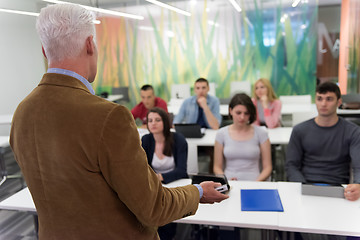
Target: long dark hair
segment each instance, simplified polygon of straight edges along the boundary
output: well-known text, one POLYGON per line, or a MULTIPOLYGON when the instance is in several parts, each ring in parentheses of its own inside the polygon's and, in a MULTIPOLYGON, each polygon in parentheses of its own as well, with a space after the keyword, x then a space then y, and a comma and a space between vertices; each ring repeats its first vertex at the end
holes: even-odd
MULTIPOLYGON (((151 112, 154 113, 158 113, 160 116, 162 120, 163 124, 163 134, 165 138, 163 153, 166 156, 170 156, 172 155, 173 137, 171 132, 170 131, 170 122, 168 114, 162 109, 158 107, 153 107, 155 108, 150 109, 147 114, 147 118, 146 122, 148 126, 148 116, 151 112)), ((150 132, 149 128, 148 129, 150 132)))
MULTIPOLYGON (((230 109, 232 109, 236 106, 238 105, 242 105, 246 107, 248 112, 249 112, 250 117, 249 120, 249 124, 253 123, 256 119, 257 115, 256 114, 256 108, 253 103, 251 99, 248 95, 243 93, 240 93, 233 96, 229 104, 229 111, 230 113, 230 109)), ((229 113, 230 118, 232 118, 232 117, 229 113)))

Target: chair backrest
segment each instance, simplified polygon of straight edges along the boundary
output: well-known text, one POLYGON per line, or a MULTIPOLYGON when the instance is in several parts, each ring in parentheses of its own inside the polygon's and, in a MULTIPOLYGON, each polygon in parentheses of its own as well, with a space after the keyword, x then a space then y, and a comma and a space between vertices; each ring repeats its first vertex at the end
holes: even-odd
POLYGON ((130 101, 129 96, 129 88, 127 87, 113 87, 112 89, 112 93, 110 94, 115 95, 119 95, 119 94, 123 95, 123 99, 122 97, 121 101, 129 102, 130 101))
POLYGON ((279 98, 282 104, 311 104, 311 95, 294 95, 292 96, 288 95, 286 96, 282 95, 284 96, 279 96, 279 98))
POLYGON ((249 96, 251 97, 251 85, 249 81, 234 81, 230 83, 230 95, 231 97, 238 93, 245 93, 249 96))
POLYGON ((178 99, 185 99, 190 97, 191 96, 190 91, 190 85, 188 84, 173 84, 171 88, 171 98, 178 99))
POLYGON ((307 112, 296 112, 292 113, 292 126, 294 126, 300 123, 315 117, 318 115, 317 111, 309 111, 307 112))
POLYGON ((216 96, 216 83, 210 82, 209 85, 209 90, 208 94, 214 96, 216 96))

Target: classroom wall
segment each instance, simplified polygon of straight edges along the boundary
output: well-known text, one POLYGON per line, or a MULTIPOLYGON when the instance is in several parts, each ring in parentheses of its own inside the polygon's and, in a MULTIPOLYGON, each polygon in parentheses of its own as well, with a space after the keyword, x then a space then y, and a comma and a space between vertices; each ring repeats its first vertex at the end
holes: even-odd
MULTIPOLYGON (((1 75, 0 80, 1 91, 0 98, 0 114, 12 114, 20 102, 39 82, 45 70, 44 62, 41 50, 41 45, 38 39, 35 28, 35 17, 15 14, 12 14, 0 12, 0 30, 1 34, 0 41, 0 71, 1 75)), ((0 0, 0 8, 13 9, 37 12, 36 0, 0 0)))
POLYGON ((191 16, 187 17, 153 5, 145 5, 138 7, 128 7, 120 10, 134 12, 145 17, 144 21, 138 21, 112 17, 101 18, 102 23, 97 26, 99 57, 98 76, 93 86, 98 94, 104 91, 111 92, 111 87, 125 86, 129 87, 131 101, 133 105, 140 100, 139 89, 143 84, 152 84, 157 95, 168 101, 170 99, 171 85, 178 83, 188 83, 191 87, 197 78, 203 77, 217 84, 216 95, 221 98, 230 98, 230 84, 234 81, 248 81, 253 84, 259 78, 269 78, 275 90, 278 95, 291 95, 314 94, 315 90, 317 38, 317 19, 318 7, 316 1, 311 0, 294 8, 280 0, 259 4, 255 1, 244 6, 241 13, 237 12, 231 5, 221 1, 212 1, 202 0, 193 5, 188 1, 176 2, 176 6, 191 12, 191 16))

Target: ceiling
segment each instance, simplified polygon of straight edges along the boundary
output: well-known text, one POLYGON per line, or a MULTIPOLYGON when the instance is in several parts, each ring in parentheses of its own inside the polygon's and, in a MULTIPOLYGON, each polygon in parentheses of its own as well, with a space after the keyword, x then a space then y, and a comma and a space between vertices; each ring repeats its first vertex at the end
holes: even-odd
MULTIPOLYGON (((140 5, 151 4, 144 0, 64 0, 71 2, 80 4, 93 6, 107 9, 110 8, 115 8, 129 6, 140 5)), ((337 5, 341 5, 341 0, 320 0, 316 1, 318 2, 320 6, 337 5)), ((185 1, 183 0, 159 0, 161 1, 167 3, 165 2, 172 3, 170 2, 185 1)), ((262 0, 262 2, 275 2, 272 0, 262 0)), ((247 3, 245 2, 252 2, 255 0, 244 0, 245 4, 247 3)), ((282 2, 292 2, 295 0, 284 0, 282 2)), ((210 1, 220 1, 218 0, 207 0, 210 1)), ((240 2, 239 0, 236 1, 240 2)))

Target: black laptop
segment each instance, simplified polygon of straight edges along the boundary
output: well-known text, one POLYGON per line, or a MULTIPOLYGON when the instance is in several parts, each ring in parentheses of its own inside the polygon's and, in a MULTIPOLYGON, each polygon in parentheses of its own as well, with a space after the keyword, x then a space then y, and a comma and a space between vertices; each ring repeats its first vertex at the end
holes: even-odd
POLYGON ((180 133, 186 138, 201 138, 205 135, 201 132, 201 128, 200 125, 196 124, 174 124, 176 132, 179 133, 180 133))

